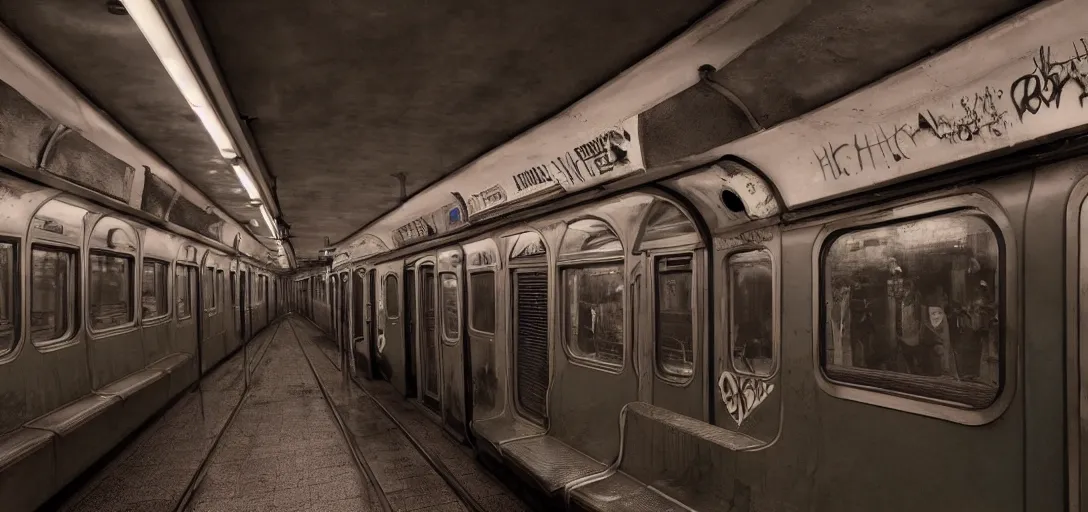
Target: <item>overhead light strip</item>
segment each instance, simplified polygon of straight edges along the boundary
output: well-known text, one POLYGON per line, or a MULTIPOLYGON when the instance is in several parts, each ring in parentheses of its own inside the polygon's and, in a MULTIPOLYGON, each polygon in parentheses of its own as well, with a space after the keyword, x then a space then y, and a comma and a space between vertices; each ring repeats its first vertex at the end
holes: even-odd
MULTIPOLYGON (((167 71, 173 81, 212 139, 222 157, 230 161, 234 171, 250 199, 263 201, 260 192, 249 170, 240 159, 238 151, 221 118, 213 107, 196 74, 186 58, 181 47, 168 26, 165 19, 153 0, 121 0, 125 8, 167 71)), ((263 203, 260 208, 263 217, 274 237, 279 238, 277 226, 263 203)))

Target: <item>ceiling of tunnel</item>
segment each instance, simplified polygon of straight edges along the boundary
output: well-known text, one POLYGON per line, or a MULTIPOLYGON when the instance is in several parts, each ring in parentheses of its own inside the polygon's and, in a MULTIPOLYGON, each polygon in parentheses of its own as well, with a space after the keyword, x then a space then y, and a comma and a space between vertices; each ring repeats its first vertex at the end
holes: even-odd
MULTIPOLYGON (((334 243, 400 204, 401 186, 395 174, 404 173, 406 194, 413 194, 566 107, 648 55, 719 4, 713 0, 652 1, 648 0, 528 0, 521 2, 402 3, 388 0, 300 2, 283 0, 188 0, 206 35, 208 46, 275 182, 276 195, 299 258, 314 257, 327 238, 334 243)), ((982 0, 950 3, 937 0, 815 0, 799 15, 716 72, 715 79, 737 95, 765 127, 803 114, 916 61, 1034 2, 1025 0, 982 0)), ((240 221, 260 217, 132 21, 106 12, 105 0, 0 0, 0 19, 129 131, 240 221)), ((735 108, 704 108, 715 94, 704 85, 692 88, 650 112, 646 119, 663 119, 681 132, 701 129, 691 121, 708 115, 722 117, 694 142, 689 133, 661 138, 662 155, 682 155, 727 141, 712 131, 746 134, 742 113, 735 108)), ((665 163, 667 159, 647 157, 647 164, 665 163)))
MULTIPOLYGON (((248 196, 160 62, 131 18, 108 13, 105 1, 69 0, 0 0, 0 21, 134 137, 155 152, 232 217, 242 223, 261 218, 259 210, 248 204, 248 196)), ((263 222, 253 231, 260 236, 270 236, 263 222)))

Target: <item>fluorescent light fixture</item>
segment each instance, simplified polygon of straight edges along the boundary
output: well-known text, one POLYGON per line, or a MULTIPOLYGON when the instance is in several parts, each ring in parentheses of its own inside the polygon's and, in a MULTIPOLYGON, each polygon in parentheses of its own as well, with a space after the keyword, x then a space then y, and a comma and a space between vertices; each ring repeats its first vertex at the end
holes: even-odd
POLYGON ((279 238, 278 230, 276 224, 272 218, 266 206, 262 204, 260 208, 261 213, 273 237, 277 239, 279 238))
POLYGON ((260 200, 261 198, 259 190, 250 175, 248 169, 244 167, 244 164, 231 164, 238 178, 251 200, 260 200))
POLYGON ((187 61, 181 48, 171 32, 153 0, 121 0, 126 10, 146 39, 174 82, 201 122, 224 158, 230 159, 239 155, 222 121, 212 106, 195 73, 187 61))

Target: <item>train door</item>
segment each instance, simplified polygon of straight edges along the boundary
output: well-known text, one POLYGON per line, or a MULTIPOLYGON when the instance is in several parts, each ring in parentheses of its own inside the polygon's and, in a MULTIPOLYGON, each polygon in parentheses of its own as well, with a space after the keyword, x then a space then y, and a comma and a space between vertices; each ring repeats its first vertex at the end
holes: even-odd
POLYGON ((340 348, 338 359, 345 362, 348 358, 351 343, 350 322, 349 312, 350 304, 350 288, 349 275, 346 271, 339 274, 339 307, 337 311, 339 330, 339 338, 338 340, 340 348))
MULTIPOLYGON (((708 319, 705 313, 709 290, 705 284, 708 280, 705 244, 693 221, 675 204, 663 198, 655 198, 643 211, 639 224, 639 234, 634 253, 642 255, 631 275, 632 294, 635 298, 633 315, 635 328, 636 360, 639 371, 639 400, 695 418, 709 420, 709 407, 705 384, 708 337, 707 333, 708 319)), ((770 295, 755 300, 767 299, 766 308, 770 308, 770 295)))
POLYGON ((436 413, 441 413, 440 367, 438 340, 436 334, 436 319, 437 315, 436 304, 436 275, 434 261, 430 260, 418 265, 418 275, 417 292, 419 299, 419 322, 417 332, 420 361, 421 400, 424 405, 436 413))
POLYGON ((245 342, 241 328, 241 317, 239 309, 240 302, 238 282, 237 262, 233 262, 229 277, 230 277, 230 298, 233 322, 234 335, 240 344, 245 342))
POLYGON ((196 271, 197 251, 192 245, 184 245, 179 251, 174 269, 175 277, 173 290, 175 310, 175 337, 183 351, 192 353, 199 368, 201 360, 199 338, 199 314, 195 314, 196 306, 196 271))
POLYGON ((378 330, 378 324, 375 317, 377 302, 376 290, 378 285, 377 280, 377 271, 371 268, 367 273, 364 310, 366 311, 366 327, 367 348, 369 356, 370 372, 373 378, 382 379, 382 374, 379 362, 380 351, 384 350, 384 346, 379 349, 378 330))
POLYGON ((369 303, 366 284, 367 280, 365 268, 357 268, 351 273, 352 285, 352 310, 354 329, 352 336, 351 348, 353 361, 353 370, 368 379, 373 378, 371 363, 373 359, 373 354, 370 348, 369 323, 370 311, 367 307, 369 303))
POLYGON ((463 254, 459 246, 439 252, 437 266, 438 273, 439 353, 441 413, 445 427, 456 437, 463 440, 467 435, 468 414, 465 389, 465 345, 463 341, 464 327, 462 313, 464 302, 463 269, 463 254))
POLYGON ((416 331, 418 307, 418 297, 416 281, 416 273, 413 267, 406 265, 404 269, 404 296, 405 310, 404 314, 405 336, 405 348, 406 396, 410 398, 418 398, 418 383, 417 379, 418 351, 416 336, 416 331))
POLYGON ((506 364, 499 365, 496 343, 498 252, 495 242, 491 239, 485 239, 464 245, 467 298, 465 307, 466 363, 466 404, 471 404, 471 410, 468 416, 470 424, 481 419, 493 417, 501 413, 506 394, 499 384, 499 376, 506 364))
POLYGON ((242 269, 239 273, 239 319, 240 333, 243 343, 249 339, 248 333, 249 313, 248 273, 242 269))

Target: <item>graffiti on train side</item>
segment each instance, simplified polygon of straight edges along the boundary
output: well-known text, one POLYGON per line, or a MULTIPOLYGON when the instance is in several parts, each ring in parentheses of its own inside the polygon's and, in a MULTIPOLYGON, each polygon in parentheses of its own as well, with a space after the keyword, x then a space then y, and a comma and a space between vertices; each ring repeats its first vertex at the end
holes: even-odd
POLYGON ((727 371, 723 371, 720 376, 718 382, 719 391, 727 412, 739 426, 754 412, 756 408, 768 398, 775 387, 772 383, 758 378, 741 375, 727 371))
POLYGON ((1085 99, 1088 98, 1088 41, 1082 38, 1072 44, 1073 52, 1064 60, 1054 60, 1051 46, 1041 46, 1038 51, 1038 56, 1033 58, 1034 68, 1030 73, 1018 77, 1010 86, 1010 96, 1019 119, 1023 121, 1025 114, 1034 115, 1047 108, 1060 108, 1064 92, 1068 101, 1072 98, 1076 98, 1078 106, 1083 107, 1085 99))
POLYGON ((1000 101, 1005 94, 1002 90, 989 87, 985 87, 983 91, 961 98, 960 103, 963 113, 957 116, 936 115, 927 109, 925 113, 918 113, 918 131, 927 131, 941 140, 952 144, 972 141, 979 137, 1003 137, 1009 125, 1009 111, 1003 107, 1004 103, 1000 101))

